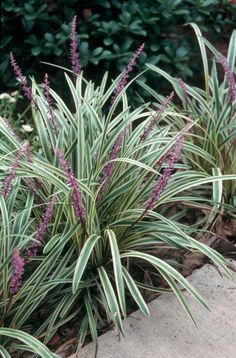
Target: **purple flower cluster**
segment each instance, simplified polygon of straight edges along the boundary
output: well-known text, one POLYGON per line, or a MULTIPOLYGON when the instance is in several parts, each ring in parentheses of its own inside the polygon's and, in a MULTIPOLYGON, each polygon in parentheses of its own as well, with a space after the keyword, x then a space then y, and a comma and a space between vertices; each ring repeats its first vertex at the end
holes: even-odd
POLYGON ((2 194, 4 198, 7 198, 11 190, 13 181, 16 175, 16 170, 19 165, 19 162, 26 151, 27 149, 28 144, 26 143, 19 149, 18 154, 13 161, 9 169, 6 177, 4 181, 2 194))
MULTIPOLYGON (((189 129, 189 124, 191 123, 187 123, 182 130, 181 130, 176 138, 175 142, 161 158, 157 161, 153 167, 155 170, 163 163, 167 161, 170 156, 172 155, 173 151, 178 144, 182 141, 184 135, 187 131, 191 131, 190 127, 189 129)), ((189 117, 188 122, 191 122, 191 120, 189 117)))
POLYGON ((52 100, 50 93, 50 86, 48 76, 48 75, 46 72, 44 79, 44 92, 47 103, 48 109, 49 120, 55 134, 57 136, 59 131, 58 129, 58 125, 57 125, 53 111, 53 107, 52 100))
POLYGON ((185 100, 185 104, 187 105, 189 99, 185 83, 183 81, 180 77, 178 80, 179 85, 181 89, 185 100))
MULTIPOLYGON (((6 126, 14 137, 18 143, 18 144, 23 146, 24 144, 23 140, 19 137, 15 131, 11 126, 9 122, 5 117, 3 120, 6 126)), ((30 147, 27 143, 26 149, 26 153, 28 161, 32 163, 33 162, 32 157, 32 152, 30 147)), ((37 179, 35 179, 35 181, 38 180, 36 181, 41 182, 37 179)), ((38 186, 42 186, 41 183, 40 185, 36 185, 38 186)))
POLYGON ((38 249, 41 245, 41 242, 47 230, 49 224, 51 220, 53 214, 53 210, 57 200, 56 194, 52 199, 47 208, 46 212, 45 212, 35 235, 35 240, 30 247, 26 249, 26 255, 30 257, 38 255, 37 254, 38 249))
POLYGON ((10 278, 10 294, 12 294, 12 295, 17 293, 20 287, 22 276, 24 272, 24 268, 25 264, 24 260, 20 255, 19 249, 15 248, 14 247, 12 254, 12 260, 11 264, 12 266, 12 274, 10 278))
POLYGON ((124 136, 124 131, 122 131, 117 138, 114 144, 108 159, 108 163, 104 166, 102 178, 103 178, 103 181, 100 189, 100 193, 103 193, 105 190, 108 184, 115 167, 115 162, 109 162, 115 159, 119 156, 122 146, 122 144, 124 136))
POLYGON ((175 147, 175 142, 164 155, 157 161, 153 167, 154 171, 155 170, 161 165, 168 159, 172 152, 174 147, 175 147))
POLYGON ((167 158, 167 166, 164 170, 162 175, 158 181, 157 181, 153 190, 150 195, 150 197, 147 201, 145 205, 144 216, 147 211, 152 209, 153 208, 160 197, 160 196, 167 184, 172 173, 174 166, 180 155, 183 146, 184 136, 185 133, 188 129, 187 125, 180 133, 176 140, 175 144, 172 146, 170 151, 165 154, 169 153, 168 154, 167 158))
POLYGON ((32 90, 30 86, 28 84, 25 76, 23 76, 22 72, 15 59, 12 52, 10 52, 10 62, 17 79, 20 83, 22 87, 23 92, 25 96, 26 97, 30 100, 34 108, 38 108, 37 102, 36 101, 33 97, 32 94, 32 90))
POLYGON ((37 195, 37 192, 36 187, 34 181, 29 180, 31 179, 25 178, 23 180, 26 185, 31 193, 34 195, 37 195))
POLYGON ((220 53, 219 60, 219 61, 222 66, 224 70, 225 74, 228 84, 228 100, 232 105, 236 98, 236 84, 233 73, 230 68, 226 58, 221 54, 220 53))
POLYGON ((173 98, 174 96, 174 92, 170 92, 172 93, 168 96, 166 98, 159 109, 156 114, 147 127, 145 127, 141 135, 140 136, 141 141, 144 141, 148 135, 152 130, 157 122, 159 118, 169 103, 173 98))
POLYGON ((85 224, 86 212, 85 207, 84 207, 82 199, 82 195, 78 187, 74 174, 66 161, 62 152, 59 148, 56 148, 55 153, 58 158, 60 162, 60 164, 66 176, 67 180, 67 184, 72 190, 72 203, 75 215, 80 220, 81 224, 85 224))
POLYGON ((71 27, 71 41, 70 52, 72 69, 75 79, 77 75, 81 73, 81 67, 79 59, 78 47, 77 36, 76 26, 77 22, 77 16, 75 15, 72 20, 71 27))
MULTIPOLYGON (((41 181, 37 178, 31 180, 27 178, 24 178, 23 180, 29 189, 32 194, 36 194, 36 188, 38 187, 42 187, 42 185, 41 181)), ((15 131, 11 126, 9 122, 8 122, 6 118, 3 119, 3 120, 6 126, 14 137, 18 143, 19 145, 23 146, 24 144, 24 143, 21 138, 17 135, 15 131)), ((27 158, 29 162, 32 162, 32 153, 29 145, 27 145, 26 148, 26 152, 27 158)))
POLYGON ((23 141, 22 140, 17 134, 13 128, 11 126, 8 120, 6 120, 8 119, 4 117, 3 120, 6 126, 11 133, 18 143, 23 145, 23 141))
POLYGON ((125 86, 126 85, 129 78, 129 73, 132 72, 133 68, 134 67, 138 57, 139 57, 141 52, 143 51, 144 45, 143 43, 136 51, 133 56, 123 74, 117 86, 114 91, 114 94, 111 99, 111 105, 113 104, 115 100, 121 92, 122 90, 125 86))

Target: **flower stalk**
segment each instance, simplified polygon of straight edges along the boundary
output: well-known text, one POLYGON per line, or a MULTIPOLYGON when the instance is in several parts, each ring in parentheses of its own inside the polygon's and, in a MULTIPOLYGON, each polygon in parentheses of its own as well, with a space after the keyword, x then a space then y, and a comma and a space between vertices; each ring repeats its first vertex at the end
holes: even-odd
POLYGON ((155 125, 159 119, 162 113, 163 113, 167 106, 172 100, 174 96, 174 90, 170 95, 166 97, 166 98, 159 109, 154 117, 151 121, 148 126, 145 127, 141 135, 140 136, 140 140, 143 141, 146 139, 149 134, 153 129, 155 125))
MULTIPOLYGON (((37 196, 37 200, 40 201, 40 199, 38 196, 37 192, 37 188, 41 188, 42 186, 42 182, 37 178, 32 179, 24 178, 23 177, 23 181, 26 185, 32 194, 37 196)), ((6 118, 2 118, 6 126, 19 145, 23 147, 24 143, 20 137, 19 137, 15 131, 11 126, 9 122, 6 118)), ((26 153, 27 159, 27 160, 32 163, 33 162, 32 157, 32 152, 30 147, 27 143, 25 155, 26 153)))
POLYGON ((183 136, 181 136, 178 141, 169 155, 167 162, 167 166, 164 170, 162 175, 158 181, 157 181, 155 186, 152 192, 151 193, 149 198, 145 204, 145 209, 143 215, 144 216, 148 210, 150 210, 154 208, 156 204, 167 184, 171 176, 174 166, 175 163, 179 157, 182 149, 183 143, 183 136))
POLYGON ((81 72, 81 67, 78 49, 77 33, 76 28, 77 20, 77 16, 75 15, 72 20, 71 27, 71 41, 70 50, 71 64, 74 77, 76 80, 77 74, 78 76, 81 72))
MULTIPOLYGON (((156 203, 160 197, 168 182, 170 178, 174 168, 174 164, 176 163, 180 156, 183 146, 183 145, 185 134, 188 130, 189 132, 190 125, 191 124, 187 123, 177 136, 175 142, 171 147, 164 157, 164 160, 168 161, 167 162, 167 166, 164 170, 162 175, 156 183, 154 188, 150 195, 149 199, 147 201, 146 200, 144 213, 141 215, 143 216, 145 215, 147 211, 152 209, 155 207, 156 203)), ((161 163, 164 161, 158 161, 161 163)))
POLYGON ((28 145, 26 142, 19 150, 17 155, 13 161, 9 169, 6 177, 4 181, 2 193, 4 199, 6 199, 8 196, 12 188, 13 182, 15 178, 16 174, 16 169, 18 168, 20 160, 21 160, 24 154, 27 150, 28 145))
POLYGON ((189 99, 185 83, 183 81, 180 77, 178 80, 178 83, 182 91, 184 97, 185 105, 187 106, 189 99))
POLYGON ((124 135, 124 131, 122 131, 117 138, 114 144, 108 159, 108 162, 105 166, 103 170, 102 178, 103 178, 102 184, 100 188, 100 194, 97 199, 101 199, 101 195, 103 194, 106 189, 111 177, 115 167, 115 162, 113 161, 112 163, 112 160, 116 159, 119 155, 121 151, 124 135))
POLYGON ((20 255, 19 249, 18 248, 14 248, 13 250, 12 257, 12 263, 11 261, 12 269, 12 274, 10 278, 9 290, 11 295, 13 295, 17 293, 20 287, 22 278, 24 272, 24 268, 25 264, 24 260, 20 255))
POLYGON ((166 154, 168 155, 164 158, 167 159, 167 166, 164 170, 162 176, 157 180, 155 185, 149 197, 144 206, 144 209, 142 213, 131 225, 127 227, 123 234, 125 236, 129 230, 139 222, 147 214, 148 210, 152 210, 155 206, 162 193, 166 186, 170 178, 174 168, 174 165, 178 160, 182 150, 184 139, 185 134, 189 129, 189 122, 181 131, 177 137, 175 142, 168 152, 166 154))
POLYGON ((37 230, 35 237, 35 240, 30 247, 26 249, 26 255, 30 257, 36 256, 39 248, 42 245, 41 242, 43 238, 47 231, 48 225, 49 225, 52 218, 53 212, 54 207, 57 201, 57 197, 58 196, 54 195, 50 203, 47 208, 46 212, 45 212, 37 230))
POLYGON ((55 136, 58 136, 59 131, 58 127, 53 111, 53 106, 52 99, 50 93, 50 85, 48 77, 48 75, 46 72, 44 79, 44 92, 46 100, 47 103, 49 120, 54 132, 55 136))
POLYGON ((219 60, 219 61, 223 68, 226 78, 228 85, 228 100, 230 104, 233 104, 236 98, 236 84, 233 73, 230 68, 226 58, 221 54, 220 53, 219 60))
POLYGON ((144 42, 136 51, 133 56, 123 74, 117 86, 114 91, 114 93, 111 99, 111 105, 113 104, 115 100, 121 92, 127 83, 129 78, 129 73, 132 72, 138 58, 143 50, 144 46, 144 42))
POLYGON ((34 97, 33 99, 32 92, 32 90, 30 86, 28 84, 25 76, 23 76, 22 72, 15 59, 12 52, 10 52, 10 61, 13 71, 22 87, 22 90, 26 98, 28 98, 32 104, 34 108, 38 109, 38 106, 36 101, 34 97))
POLYGON ((84 229, 85 229, 86 219, 86 212, 82 199, 82 195, 78 186, 73 172, 69 165, 65 159, 63 154, 61 150, 57 147, 55 151, 55 153, 66 176, 67 181, 67 185, 72 189, 72 198, 71 198, 74 211, 75 215, 80 222, 84 229))

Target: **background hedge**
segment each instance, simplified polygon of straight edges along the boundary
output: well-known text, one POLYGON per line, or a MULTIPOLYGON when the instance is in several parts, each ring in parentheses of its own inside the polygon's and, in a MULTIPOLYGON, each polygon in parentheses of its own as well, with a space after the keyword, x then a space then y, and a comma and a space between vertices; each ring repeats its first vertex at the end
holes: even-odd
MULTIPOLYGON (((40 78, 47 69, 40 61, 51 62, 69 66, 69 51, 70 21, 76 13, 79 19, 78 30, 82 66, 86 66, 86 70, 93 79, 98 75, 109 69, 114 76, 123 70, 133 52, 141 43, 145 42, 145 50, 140 57, 138 65, 142 66, 147 59, 149 63, 156 64, 173 75, 181 76, 184 80, 200 69, 199 59, 196 55, 196 43, 191 29, 183 24, 190 22, 194 22, 198 24, 203 32, 211 41, 217 38, 217 41, 228 39, 236 19, 236 5, 234 1, 200 0, 130 0, 126 1, 106 0, 95 1, 71 0, 29 0, 25 1, 17 0, 2 0, 2 38, 0 64, 1 68, 1 89, 3 90, 14 85, 15 81, 9 66, 9 52, 12 51, 26 74, 30 74, 40 78)), ((147 75, 142 77, 145 81, 147 75)))

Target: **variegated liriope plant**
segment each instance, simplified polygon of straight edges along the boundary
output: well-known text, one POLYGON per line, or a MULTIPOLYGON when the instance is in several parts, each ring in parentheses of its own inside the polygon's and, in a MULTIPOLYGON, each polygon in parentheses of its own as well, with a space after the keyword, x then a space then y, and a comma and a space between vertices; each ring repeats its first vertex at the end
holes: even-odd
MULTIPOLYGON (((173 291, 189 316, 193 319, 182 290, 188 290, 198 302, 207 308, 206 302, 180 273, 178 267, 173 260, 158 258, 159 249, 173 249, 183 251, 200 251, 209 257, 212 262, 229 274, 223 256, 189 236, 189 229, 177 221, 181 214, 166 215, 165 208, 171 203, 186 199, 184 192, 205 185, 233 179, 232 175, 210 175, 204 171, 194 171, 182 161, 197 147, 187 141, 194 123, 189 116, 174 111, 171 103, 174 93, 161 101, 155 111, 148 102, 133 110, 129 106, 126 89, 133 82, 127 80, 142 47, 135 54, 124 73, 111 84, 107 83, 106 73, 98 87, 85 79, 79 65, 74 33, 76 24, 72 23, 72 71, 65 70, 65 78, 73 103, 72 109, 54 90, 49 88, 49 79, 46 74, 43 85, 37 85, 33 80, 32 91, 11 53, 11 63, 25 93, 32 103, 32 111, 41 147, 41 152, 33 152, 29 145, 18 138, 5 119, 0 121, 0 176, 2 183, 0 202, 1 213, 0 268, 1 325, 0 332, 0 352, 7 357, 7 349, 28 349, 44 356, 53 356, 45 346, 37 345, 37 337, 46 344, 59 328, 71 321, 79 323, 79 328, 75 333, 78 337, 78 342, 82 345, 89 330, 93 340, 97 342, 97 327, 112 322, 123 335, 122 318, 126 316, 128 294, 145 315, 149 317, 149 310, 139 289, 160 292, 173 291), (163 124, 163 118, 182 123, 182 129, 174 134, 170 124, 163 124), (153 277, 159 282, 167 282, 165 287, 152 285, 153 277), (150 268, 148 284, 144 278, 147 264, 150 268)), ((194 196, 188 195, 188 201, 195 200, 194 196)), ((199 155, 204 154, 199 148, 199 155)))
MULTIPOLYGON (((196 24, 191 24, 195 32, 199 44, 203 65, 204 83, 199 83, 199 87, 194 87, 184 83, 181 79, 175 78, 171 76, 161 69, 151 64, 147 64, 148 68, 164 77, 173 87, 181 103, 181 106, 177 105, 173 106, 173 110, 191 117, 195 124, 191 134, 188 136, 189 144, 194 146, 195 150, 191 150, 186 157, 185 163, 196 170, 210 174, 229 174, 234 175, 234 180, 222 182, 218 181, 215 186, 213 195, 214 199, 214 211, 209 217, 208 223, 211 223, 213 216, 223 212, 235 217, 236 213, 236 105, 236 83, 235 79, 236 69, 235 65, 236 55, 236 30, 233 31, 230 39, 226 58, 206 39, 202 35, 196 24)), ((139 82, 154 98, 159 99, 159 95, 154 90, 144 83, 139 82)), ((166 122, 177 130, 183 124, 175 119, 171 122, 167 116, 166 122)), ((205 199, 210 198, 206 190, 205 195, 205 199)), ((201 201, 194 206, 201 207, 201 201)))

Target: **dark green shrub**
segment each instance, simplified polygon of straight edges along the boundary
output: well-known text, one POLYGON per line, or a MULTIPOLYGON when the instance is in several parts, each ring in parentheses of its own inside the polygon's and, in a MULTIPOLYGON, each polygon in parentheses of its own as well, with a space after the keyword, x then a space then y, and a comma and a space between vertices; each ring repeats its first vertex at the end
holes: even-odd
POLYGON ((37 63, 37 74, 41 75, 45 71, 46 65, 38 65, 39 60, 63 64, 68 64, 68 41, 70 34, 69 23, 74 14, 78 14, 79 22, 78 30, 80 43, 81 62, 92 77, 96 78, 98 64, 101 72, 109 69, 116 75, 123 70, 135 48, 145 41, 145 50, 139 60, 141 66, 146 60, 165 69, 170 74, 177 74, 185 79, 192 76, 194 70, 198 68, 200 59, 196 55, 194 48, 193 34, 188 28, 183 26, 186 22, 196 22, 212 41, 217 34, 218 39, 227 37, 236 19, 235 12, 236 8, 230 1, 208 0, 148 0, 144 2, 140 0, 117 1, 113 0, 88 1, 68 0, 51 0, 47 1, 41 0, 2 0, 2 40, 0 64, 3 84, 9 86, 13 85, 8 64, 10 50, 14 53, 17 58, 21 58, 25 73, 36 75, 35 63, 37 63))

